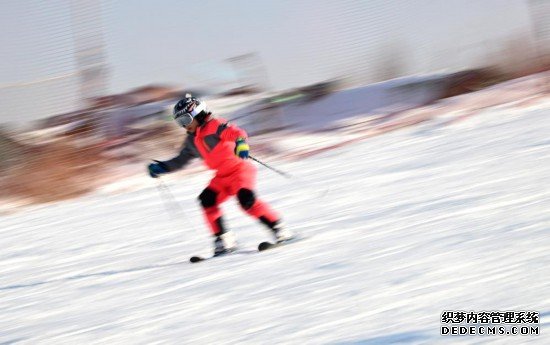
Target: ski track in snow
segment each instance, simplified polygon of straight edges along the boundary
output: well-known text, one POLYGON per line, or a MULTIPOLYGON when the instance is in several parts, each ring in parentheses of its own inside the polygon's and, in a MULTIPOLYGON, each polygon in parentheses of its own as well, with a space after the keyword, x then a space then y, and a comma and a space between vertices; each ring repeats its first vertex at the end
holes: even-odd
MULTIPOLYGON (((308 239, 272 251, 231 256, 193 265, 188 263, 189 256, 209 252, 211 244, 195 198, 207 182, 210 174, 168 180, 168 184, 183 208, 177 217, 169 218, 152 180, 142 190, 116 195, 100 193, 73 201, 31 208, 28 212, 2 217, 0 235, 0 343, 49 344, 175 343, 212 344, 260 343, 321 344, 452 343, 549 343, 550 323, 550 124, 547 105, 522 109, 494 108, 464 121, 440 128, 435 120, 373 138, 361 143, 296 162, 270 162, 301 178, 288 181, 259 166, 259 194, 283 214, 288 225, 308 239), (540 337, 440 337, 439 320, 442 310, 536 310, 542 314, 540 337)), ((224 205, 228 224, 235 230, 243 249, 252 249, 269 234, 240 211, 233 200, 224 205)))

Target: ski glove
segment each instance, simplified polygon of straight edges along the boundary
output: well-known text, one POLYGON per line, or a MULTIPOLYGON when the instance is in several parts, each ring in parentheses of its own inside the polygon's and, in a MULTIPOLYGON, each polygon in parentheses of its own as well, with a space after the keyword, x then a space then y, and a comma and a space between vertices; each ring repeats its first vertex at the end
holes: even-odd
POLYGON ((148 171, 150 176, 154 178, 156 178, 160 175, 169 172, 168 168, 164 163, 157 161, 155 161, 155 162, 148 165, 148 171))
POLYGON ((243 159, 247 159, 249 156, 249 146, 246 140, 246 139, 241 137, 236 140, 235 154, 239 157, 243 159))

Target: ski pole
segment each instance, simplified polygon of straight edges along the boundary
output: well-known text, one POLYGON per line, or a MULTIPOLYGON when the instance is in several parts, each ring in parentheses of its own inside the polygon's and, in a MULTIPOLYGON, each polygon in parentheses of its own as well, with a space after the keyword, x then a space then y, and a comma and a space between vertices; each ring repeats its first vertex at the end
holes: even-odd
POLYGON ((197 232, 196 228, 188 218, 182 208, 169 188, 159 176, 157 179, 158 183, 157 184, 157 188, 165 206, 165 208, 170 215, 171 218, 174 219, 178 218, 178 213, 180 213, 183 219, 187 224, 193 231, 197 232))
POLYGON ((291 175, 287 173, 277 169, 252 156, 249 156, 249 158, 250 158, 258 163, 271 170, 286 178, 292 178, 292 176, 291 175))
MULTIPOLYGON (((299 181, 302 185, 308 188, 312 187, 308 187, 310 183, 306 181, 302 178, 300 176, 296 176, 290 175, 290 174, 277 169, 269 165, 254 157, 249 155, 249 158, 255 161, 269 169, 275 172, 288 179, 291 179, 299 181)), ((323 188, 321 193, 321 197, 325 197, 331 188, 326 186, 323 188)), ((320 190, 317 188, 314 189, 317 193, 320 190)))
POLYGON ((166 184, 163 182, 159 176, 157 179, 157 189, 163 201, 165 208, 169 214, 173 219, 177 218, 178 211, 183 214, 180 206, 166 184))

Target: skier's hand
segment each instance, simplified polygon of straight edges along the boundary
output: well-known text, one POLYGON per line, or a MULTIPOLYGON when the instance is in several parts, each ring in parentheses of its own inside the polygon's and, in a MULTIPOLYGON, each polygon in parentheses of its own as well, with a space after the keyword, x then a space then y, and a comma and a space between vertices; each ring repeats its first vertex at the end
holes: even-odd
POLYGON ((249 156, 249 146, 246 140, 246 139, 241 137, 236 140, 235 154, 239 157, 243 159, 247 159, 249 156))
POLYGON ((168 172, 168 168, 167 167, 164 163, 157 161, 153 162, 155 163, 150 163, 148 166, 148 171, 150 176, 154 178, 156 178, 160 175, 168 172))

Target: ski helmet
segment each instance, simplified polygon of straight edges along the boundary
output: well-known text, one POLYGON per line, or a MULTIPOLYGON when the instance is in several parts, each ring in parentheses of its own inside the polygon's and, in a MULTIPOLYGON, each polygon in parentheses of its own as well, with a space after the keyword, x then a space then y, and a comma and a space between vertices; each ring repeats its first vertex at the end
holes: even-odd
POLYGON ((207 116, 210 114, 206 106, 206 103, 197 98, 193 97, 188 93, 185 98, 181 99, 174 107, 173 113, 174 119, 181 127, 186 127, 195 119, 202 125, 207 116))

